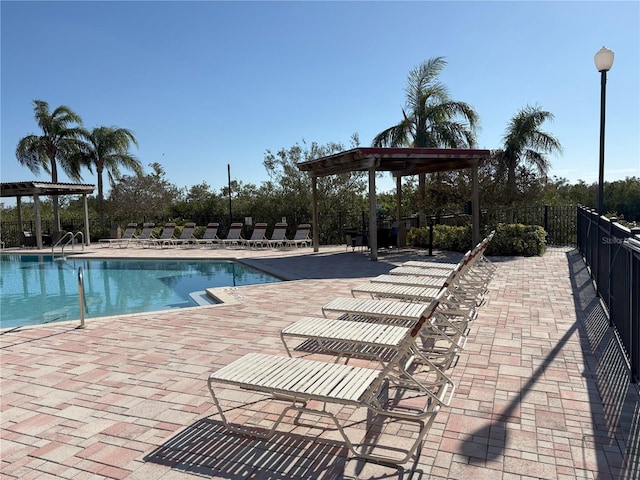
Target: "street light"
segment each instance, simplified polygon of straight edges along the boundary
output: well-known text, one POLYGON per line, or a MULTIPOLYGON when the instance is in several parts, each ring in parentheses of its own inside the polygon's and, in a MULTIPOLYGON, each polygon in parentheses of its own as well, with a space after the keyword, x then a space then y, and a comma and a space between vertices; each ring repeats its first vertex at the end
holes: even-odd
POLYGON ((604 215, 603 197, 604 167, 605 116, 606 90, 606 73, 611 69, 614 59, 614 52, 603 46, 594 56, 595 65, 598 71, 601 72, 601 104, 600 127, 600 141, 599 164, 598 204, 598 216, 604 215))

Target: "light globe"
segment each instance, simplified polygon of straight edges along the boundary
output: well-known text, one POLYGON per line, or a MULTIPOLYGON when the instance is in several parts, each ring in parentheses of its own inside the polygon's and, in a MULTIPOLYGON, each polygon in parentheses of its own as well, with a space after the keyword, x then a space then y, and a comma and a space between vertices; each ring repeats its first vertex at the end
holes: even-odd
POLYGON ((611 69, 614 59, 614 52, 611 50, 603 46, 595 55, 594 58, 595 66, 599 72, 608 71, 611 69))

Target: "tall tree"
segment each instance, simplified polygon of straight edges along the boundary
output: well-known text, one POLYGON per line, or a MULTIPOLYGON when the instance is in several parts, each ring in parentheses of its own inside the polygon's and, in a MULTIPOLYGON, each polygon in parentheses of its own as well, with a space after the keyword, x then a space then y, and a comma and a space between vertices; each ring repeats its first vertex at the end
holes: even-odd
MULTIPOLYGON (((79 149, 87 133, 82 127, 82 118, 66 106, 60 106, 51 112, 48 103, 40 100, 34 100, 34 118, 42 131, 41 135, 32 134, 20 139, 16 149, 16 157, 19 163, 25 166, 38 176, 42 167, 50 175, 53 183, 58 183, 58 164, 71 180, 78 181, 82 179, 80 171, 82 165, 78 162, 78 158, 74 155, 79 149)), ((60 228, 59 205, 57 196, 53 196, 53 211, 54 223, 59 232, 60 228)))
POLYGON ((80 154, 80 163, 86 164, 90 170, 95 166, 97 179, 98 193, 98 206, 100 226, 104 226, 104 198, 103 175, 106 171, 111 187, 123 176, 119 170, 123 167, 133 171, 139 176, 143 174, 143 168, 141 162, 134 156, 129 153, 131 145, 138 145, 133 133, 129 130, 124 128, 100 126, 95 128, 90 132, 80 154))
MULTIPOLYGON (((405 106, 402 110, 403 118, 399 123, 380 132, 372 141, 373 147, 397 147, 404 146, 420 148, 458 148, 473 147, 476 142, 476 131, 479 121, 478 115, 469 104, 451 99, 446 86, 438 80, 438 76, 447 63, 443 57, 435 57, 425 61, 411 71, 408 76, 405 106)), ((419 179, 419 203, 424 209, 425 174, 420 174, 419 179)))
POLYGON ((503 137, 503 148, 494 152, 493 157, 497 164, 497 176, 503 178, 506 172, 506 198, 508 209, 508 221, 513 222, 513 211, 517 197, 517 169, 536 169, 545 179, 550 165, 547 155, 551 154, 562 153, 562 147, 558 139, 549 133, 541 130, 541 126, 544 122, 553 120, 553 114, 538 107, 529 105, 518 111, 508 124, 503 137))
POLYGON ((116 181, 109 195, 108 207, 111 215, 124 222, 133 221, 165 221, 168 217, 173 202, 181 197, 180 189, 165 178, 165 171, 159 163, 155 162, 149 165, 153 173, 139 176, 124 176, 116 181))

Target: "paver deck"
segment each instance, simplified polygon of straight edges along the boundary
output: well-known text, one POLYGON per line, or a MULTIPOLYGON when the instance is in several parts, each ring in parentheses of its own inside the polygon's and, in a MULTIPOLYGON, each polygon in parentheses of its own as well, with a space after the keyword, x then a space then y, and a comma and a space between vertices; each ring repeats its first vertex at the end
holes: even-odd
MULTIPOLYGON (((99 256, 238 258, 296 281, 226 289, 234 303, 222 305, 87 320, 87 329, 76 329, 77 321, 0 332, 1 393, 0 477, 10 479, 187 479, 204 478, 227 479, 483 479, 640 479, 640 404, 637 387, 630 384, 616 344, 579 254, 575 251, 553 251, 542 257, 493 259, 498 267, 485 303, 472 325, 466 348, 448 372, 459 385, 451 406, 442 408, 415 461, 398 469, 350 459, 334 431, 320 430, 321 420, 308 419, 287 435, 277 435, 267 442, 229 434, 221 423, 206 387, 208 373, 251 351, 285 354, 279 335, 280 330, 304 315, 321 315, 321 306, 333 298, 349 295, 349 289, 410 259, 425 259, 424 252, 409 250, 381 254, 378 262, 371 262, 366 255, 339 247, 324 247, 316 254, 310 249, 109 249, 88 247, 83 254, 99 256)), ((363 421, 361 411, 344 411, 345 419, 357 424, 363 421)), ((399 429, 391 434, 399 442, 412 433, 399 429)), ((231 415, 249 417, 240 408, 231 415)), ((229 398, 229 406, 245 399, 229 398)))

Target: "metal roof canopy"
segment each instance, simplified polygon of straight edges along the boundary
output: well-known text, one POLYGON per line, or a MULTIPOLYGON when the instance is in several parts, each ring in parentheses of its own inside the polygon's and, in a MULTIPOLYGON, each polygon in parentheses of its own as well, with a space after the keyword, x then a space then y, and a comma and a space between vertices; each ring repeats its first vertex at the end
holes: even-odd
MULTIPOLYGON (((364 147, 349 150, 317 159, 299 163, 297 168, 307 173, 312 178, 313 198, 313 217, 314 225, 318 225, 317 198, 317 177, 359 171, 369 171, 369 224, 377 227, 375 191, 375 173, 381 171, 391 172, 396 179, 397 213, 399 220, 401 216, 401 177, 411 175, 466 169, 471 169, 473 183, 472 208, 474 243, 479 242, 479 200, 477 178, 477 170, 481 161, 491 156, 490 150, 468 149, 399 148, 364 147)), ((369 239, 372 260, 377 260, 377 237, 370 234, 369 239)), ((319 250, 319 239, 318 228, 313 229, 314 252, 319 250)))
POLYGON ((13 197, 43 195, 54 195, 91 194, 94 190, 96 185, 88 184, 56 183, 48 182, 25 181, 23 182, 6 182, 0 183, 0 197, 13 197))
POLYGON ((85 245, 90 245, 88 213, 87 194, 92 194, 96 185, 88 184, 56 183, 50 182, 28 181, 22 182, 6 182, 0 183, 0 197, 17 197, 18 218, 19 228, 22 229, 21 197, 26 196, 34 197, 36 229, 36 240, 38 249, 42 249, 42 234, 39 197, 42 195, 48 196, 79 195, 83 195, 85 232, 85 245))

